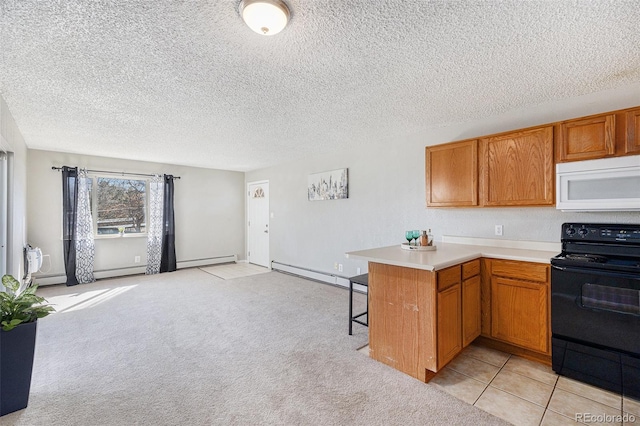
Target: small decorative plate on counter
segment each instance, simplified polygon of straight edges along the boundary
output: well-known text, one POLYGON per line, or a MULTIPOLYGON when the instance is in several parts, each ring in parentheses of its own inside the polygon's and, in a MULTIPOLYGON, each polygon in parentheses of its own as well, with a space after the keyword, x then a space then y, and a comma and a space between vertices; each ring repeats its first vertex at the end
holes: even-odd
POLYGON ((428 246, 423 246, 409 245, 409 243, 401 243, 401 248, 406 250, 425 251, 434 251, 438 248, 434 245, 428 246))

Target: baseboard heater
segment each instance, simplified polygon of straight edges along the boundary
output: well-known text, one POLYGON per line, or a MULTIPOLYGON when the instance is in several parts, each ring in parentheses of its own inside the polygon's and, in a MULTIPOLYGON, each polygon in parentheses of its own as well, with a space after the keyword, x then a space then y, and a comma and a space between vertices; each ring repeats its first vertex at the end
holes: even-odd
MULTIPOLYGON (((224 255, 226 256, 179 261, 177 263, 177 269, 184 269, 193 267, 206 266, 216 264, 237 262, 237 255, 224 255)), ((146 272, 146 265, 99 270, 94 270, 94 278, 99 279, 112 278, 130 275, 143 274, 146 272)), ((34 275, 35 281, 41 286, 66 283, 66 275, 41 275, 43 276, 34 275)))
MULTIPOLYGON (((349 288, 349 278, 347 277, 303 267, 296 266, 282 263, 275 261, 271 261, 271 269, 277 271, 286 273, 334 285, 349 288)), ((358 291, 366 292, 366 288, 355 284, 354 289, 358 291)))

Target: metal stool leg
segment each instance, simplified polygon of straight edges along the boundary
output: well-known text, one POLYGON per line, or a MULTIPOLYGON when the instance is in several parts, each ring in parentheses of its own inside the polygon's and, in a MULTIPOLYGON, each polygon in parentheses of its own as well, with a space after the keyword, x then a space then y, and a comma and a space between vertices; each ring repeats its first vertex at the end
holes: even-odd
POLYGON ((353 310, 353 283, 354 282, 350 281, 349 300, 349 335, 352 335, 352 330, 353 310))
POLYGON ((368 327, 369 320, 368 316, 369 300, 369 291, 367 287, 366 300, 366 318, 367 316, 366 326, 368 327))

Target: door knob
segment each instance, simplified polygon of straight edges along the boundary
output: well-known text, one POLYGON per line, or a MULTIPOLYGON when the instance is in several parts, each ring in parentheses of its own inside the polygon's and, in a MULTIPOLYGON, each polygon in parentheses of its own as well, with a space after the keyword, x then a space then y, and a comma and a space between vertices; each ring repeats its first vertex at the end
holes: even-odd
POLYGON ((264 233, 268 233, 268 230, 265 230, 264 233))

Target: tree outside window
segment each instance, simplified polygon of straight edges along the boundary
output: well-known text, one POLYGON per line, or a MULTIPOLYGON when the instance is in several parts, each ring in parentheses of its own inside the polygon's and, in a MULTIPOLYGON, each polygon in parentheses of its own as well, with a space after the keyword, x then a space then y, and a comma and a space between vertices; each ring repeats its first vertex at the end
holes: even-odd
POLYGON ((105 235, 122 233, 127 234, 133 234, 146 233, 146 198, 147 184, 146 180, 125 179, 98 177, 96 181, 96 192, 94 200, 96 204, 95 215, 97 235, 105 235))

